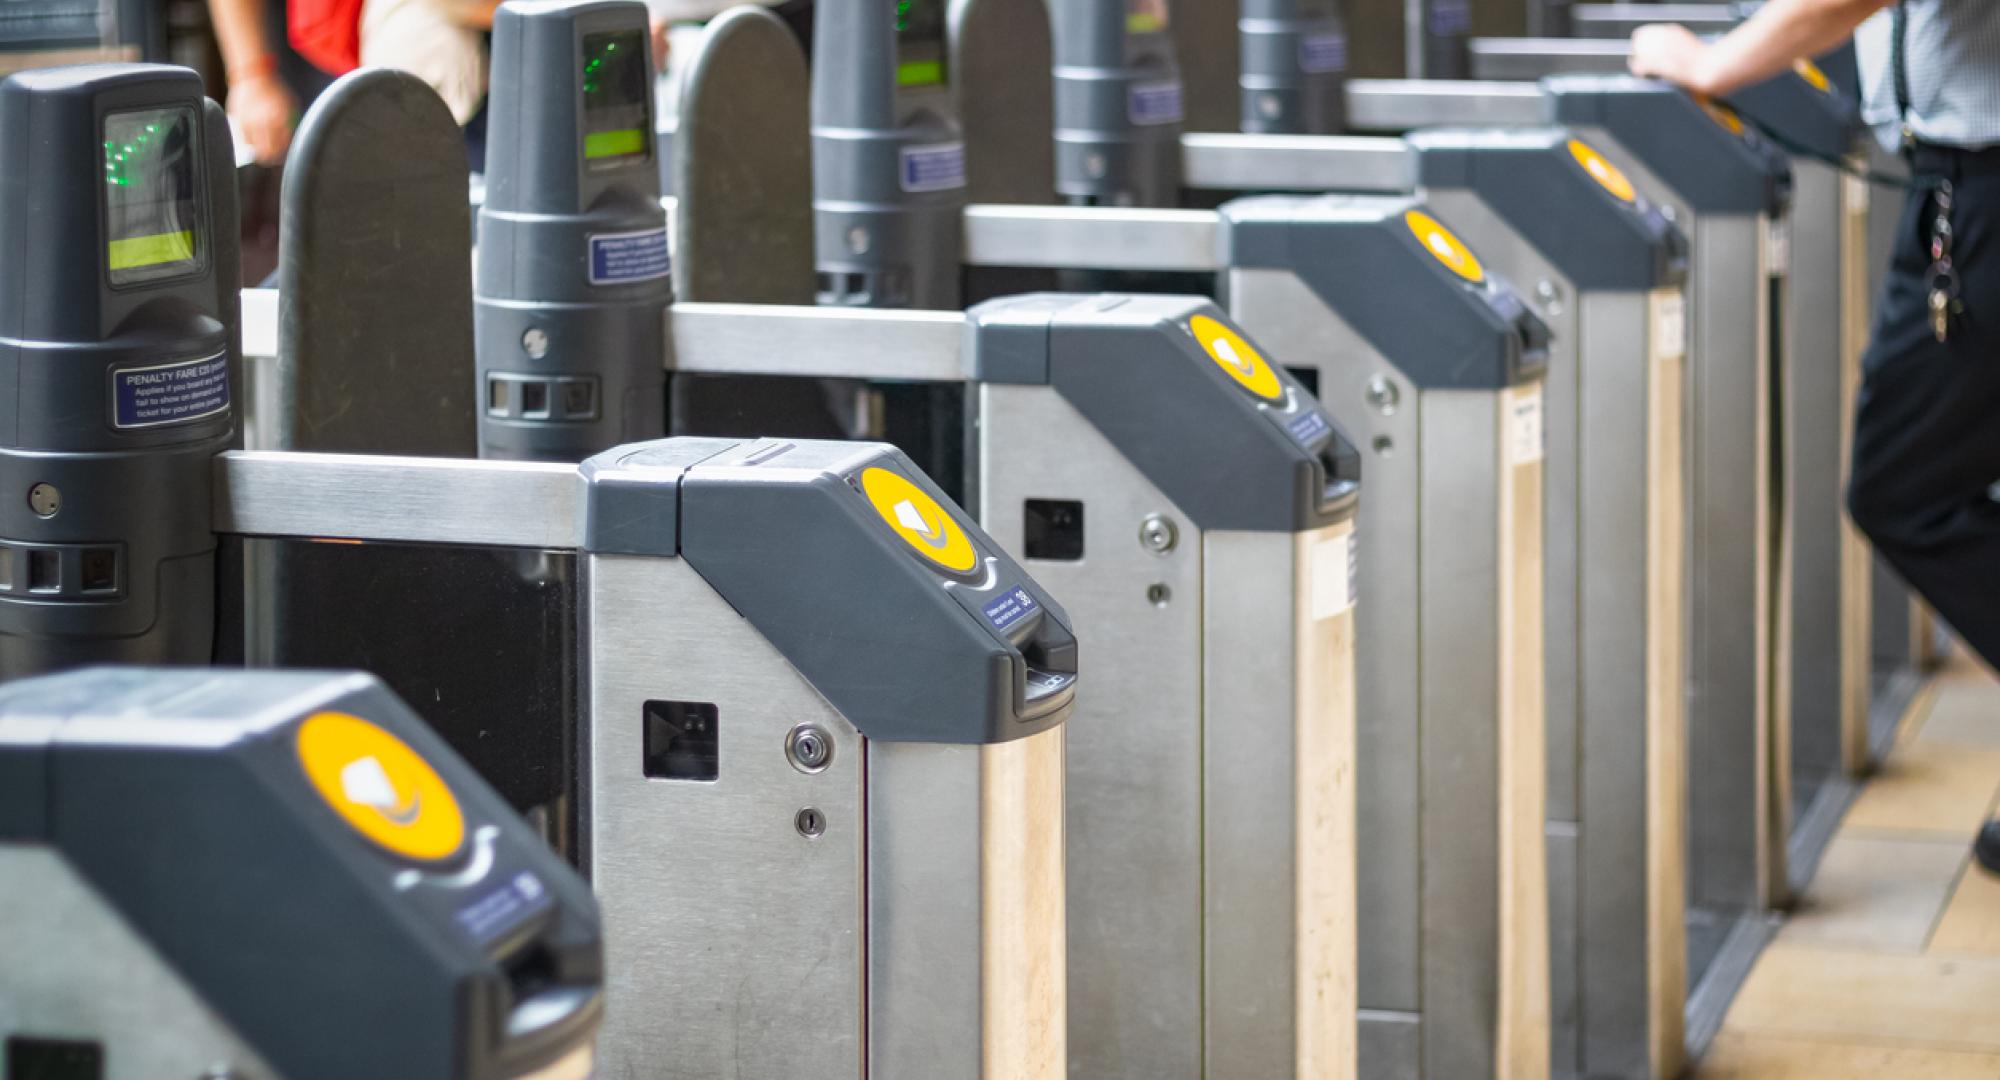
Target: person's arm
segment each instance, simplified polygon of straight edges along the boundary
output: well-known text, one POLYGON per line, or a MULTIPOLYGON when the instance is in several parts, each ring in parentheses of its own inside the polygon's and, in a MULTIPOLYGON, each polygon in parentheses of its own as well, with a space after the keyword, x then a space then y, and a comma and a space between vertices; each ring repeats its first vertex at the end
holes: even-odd
POLYGON ((1797 60, 1822 54, 1848 38, 1863 21, 1895 0, 1769 0, 1750 18, 1714 43, 1706 43, 1682 26, 1646 25, 1633 32, 1630 67, 1634 74, 1664 79, 1701 95, 1720 96, 1763 81, 1790 69, 1797 60))
POLYGON ((289 146, 297 101, 277 75, 276 56, 265 35, 263 0, 209 0, 209 10, 218 44, 224 60, 227 85, 225 108, 241 127, 257 161, 269 165, 282 161, 289 146))

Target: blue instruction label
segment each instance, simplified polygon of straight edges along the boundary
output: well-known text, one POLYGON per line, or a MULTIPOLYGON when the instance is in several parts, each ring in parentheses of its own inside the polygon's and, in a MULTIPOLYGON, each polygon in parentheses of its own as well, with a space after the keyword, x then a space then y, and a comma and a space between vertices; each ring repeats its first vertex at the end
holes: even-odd
POLYGON ((900 152, 900 183, 902 190, 912 193, 958 189, 967 185, 965 147, 961 141, 917 146, 904 146, 900 152))
POLYGON ((1147 126, 1180 122, 1183 118, 1182 85, 1179 80, 1162 80, 1132 84, 1128 99, 1128 117, 1134 125, 1147 126))
POLYGON ((1344 71, 1347 66, 1347 40, 1342 33, 1323 33, 1303 36, 1299 46, 1299 62, 1303 71, 1311 74, 1334 73, 1344 71))
POLYGON ((118 369, 113 372, 114 408, 113 426, 121 430, 189 422, 228 411, 231 402, 226 353, 219 353, 205 358, 154 366, 118 369))
POLYGON ((1304 413, 1287 422, 1286 429, 1291 436, 1302 445, 1309 447, 1325 436, 1331 429, 1329 423, 1321 413, 1315 410, 1304 413))
POLYGON ((522 871, 507 882, 457 910, 455 917, 460 926, 474 939, 484 944, 504 936, 529 918, 550 906, 552 902, 543 883, 531 871, 522 871))
POLYGON ((671 263, 666 229, 662 228, 635 232, 608 234, 594 234, 589 237, 589 280, 592 285, 620 284, 664 278, 671 273, 671 263))
POLYGON ((1471 28, 1471 14, 1469 0, 1432 0, 1428 21, 1431 35, 1439 37, 1452 37, 1468 33, 1471 28))
POLYGON ((1003 632, 1038 610, 1038 605, 1032 596, 1023 588, 1018 586, 1009 589, 999 597, 986 603, 982 608, 984 615, 995 628, 1003 632))

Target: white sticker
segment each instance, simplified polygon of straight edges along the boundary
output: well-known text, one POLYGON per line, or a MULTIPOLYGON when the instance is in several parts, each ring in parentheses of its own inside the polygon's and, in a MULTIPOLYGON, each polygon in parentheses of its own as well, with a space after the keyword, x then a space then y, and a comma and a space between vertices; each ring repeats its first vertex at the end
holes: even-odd
POLYGON ((1849 213, 1862 213, 1869 209, 1871 197, 1871 184, 1864 178, 1848 174, 1844 176, 1845 197, 1849 213))
POLYGON ((1769 220, 1767 249, 1768 271, 1769 275, 1774 277, 1789 274, 1790 246, 1790 222, 1788 217, 1769 220))
POLYGON ((1666 289, 1654 293, 1652 298, 1651 325, 1654 358, 1664 360, 1686 357, 1687 313, 1684 293, 1676 289, 1666 289))
POLYGON ((1349 532, 1315 541, 1310 554, 1311 592, 1311 618, 1315 621, 1333 618, 1352 609, 1356 603, 1358 587, 1358 558, 1353 533, 1349 532))
POLYGON ((1545 452, 1542 391, 1538 385, 1520 390, 1508 399, 1508 462, 1514 465, 1529 464, 1543 460, 1545 452))

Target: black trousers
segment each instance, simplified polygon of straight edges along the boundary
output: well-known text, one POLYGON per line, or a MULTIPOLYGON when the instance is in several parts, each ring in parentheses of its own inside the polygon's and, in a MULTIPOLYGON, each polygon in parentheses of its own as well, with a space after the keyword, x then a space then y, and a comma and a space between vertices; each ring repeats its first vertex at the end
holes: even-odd
POLYGON ((1986 662, 2000 667, 2000 509, 1992 489, 2000 480, 2000 155, 1919 149, 1914 162, 1922 187, 1911 194, 1901 222, 1870 346, 1864 357, 1864 382, 1859 396, 1848 503, 1852 518, 1880 553, 1986 662), (1938 179, 1952 183, 1953 259, 1960 275, 1963 312, 1953 319, 1946 343, 1936 341, 1929 312, 1932 223, 1936 217, 1938 179))

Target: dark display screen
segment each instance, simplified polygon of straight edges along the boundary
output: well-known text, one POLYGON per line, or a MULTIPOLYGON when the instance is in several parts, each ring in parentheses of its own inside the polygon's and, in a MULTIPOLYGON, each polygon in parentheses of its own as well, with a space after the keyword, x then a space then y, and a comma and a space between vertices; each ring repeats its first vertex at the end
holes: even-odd
POLYGON ((1150 33, 1166 30, 1169 24, 1168 0, 1127 0, 1127 33, 1150 33))
POLYGON ((649 87, 645 50, 649 46, 643 31, 633 30, 584 35, 580 76, 584 106, 584 156, 587 163, 609 166, 651 156, 648 101, 649 87))
POLYGON ((199 214, 194 139, 195 125, 191 109, 184 107, 110 113, 103 121, 106 263, 111 284, 122 285, 180 276, 199 268, 203 232, 199 214))
POLYGON ((946 33, 944 0, 895 0, 897 55, 897 85, 903 87, 941 85, 945 80, 946 33))

